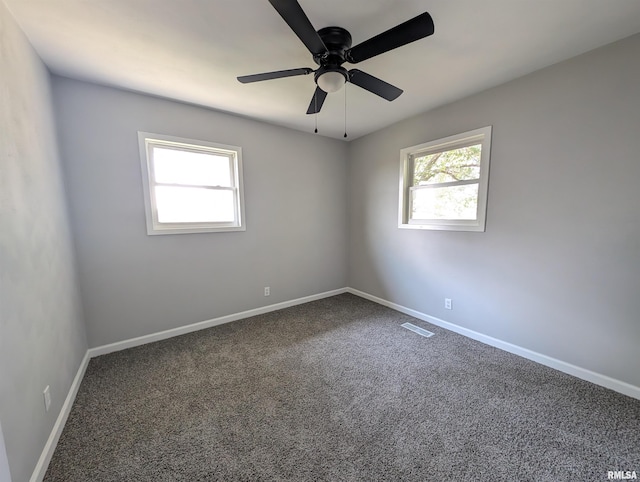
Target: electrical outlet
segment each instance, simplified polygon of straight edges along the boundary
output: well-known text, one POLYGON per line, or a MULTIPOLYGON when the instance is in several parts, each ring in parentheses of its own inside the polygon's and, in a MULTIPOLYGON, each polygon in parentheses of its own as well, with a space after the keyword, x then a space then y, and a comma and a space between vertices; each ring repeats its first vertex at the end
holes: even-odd
POLYGON ((452 300, 448 298, 445 298, 445 309, 452 310, 452 300))
POLYGON ((265 297, 270 296, 270 287, 264 287, 264 295, 265 297))
POLYGON ((50 387, 48 386, 47 385, 43 392, 44 401, 45 405, 45 411, 48 412, 50 408, 51 404, 51 400, 50 387))

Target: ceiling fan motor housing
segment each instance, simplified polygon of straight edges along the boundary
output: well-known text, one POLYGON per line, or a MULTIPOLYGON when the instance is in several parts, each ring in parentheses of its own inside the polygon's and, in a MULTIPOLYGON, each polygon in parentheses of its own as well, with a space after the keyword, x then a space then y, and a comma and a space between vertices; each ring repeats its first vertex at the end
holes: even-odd
POLYGON ((319 65, 335 64, 339 66, 346 61, 345 56, 345 52, 352 46, 352 38, 349 32, 344 28, 332 26, 334 27, 326 27, 321 29, 317 32, 327 49, 327 52, 314 55, 314 61, 319 65))
MULTIPOLYGON (((351 46, 352 42, 352 38, 349 32, 344 28, 332 26, 323 28, 317 32, 327 49, 327 52, 313 56, 315 62, 320 66, 315 72, 314 79, 318 85, 326 91, 334 91, 339 89, 337 85, 333 88, 327 89, 322 81, 318 84, 318 79, 325 74, 334 72, 338 73, 344 77, 343 83, 349 80, 349 76, 347 70, 340 65, 346 62, 345 53, 351 46)), ((339 81, 333 78, 334 82, 339 81)))

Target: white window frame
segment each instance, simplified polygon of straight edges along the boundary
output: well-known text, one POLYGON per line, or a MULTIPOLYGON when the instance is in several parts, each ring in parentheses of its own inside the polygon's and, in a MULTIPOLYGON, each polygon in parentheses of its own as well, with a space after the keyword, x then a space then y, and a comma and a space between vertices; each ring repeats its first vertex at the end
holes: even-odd
POLYGON ((458 231, 475 231, 484 232, 486 224, 486 212, 490 159, 492 125, 414 146, 401 149, 400 154, 399 213, 398 228, 408 229, 449 230, 458 231), (478 180, 441 183, 428 186, 427 188, 463 185, 477 183, 479 187, 478 191, 476 219, 472 220, 423 219, 417 220, 410 218, 411 208, 411 192, 413 180, 413 159, 425 155, 462 148, 481 143, 480 175, 478 180))
POLYGON ((182 234, 239 231, 246 231, 244 205, 243 176, 242 171, 242 151, 240 147, 227 145, 204 141, 139 131, 138 136, 143 183, 147 231, 147 235, 182 234), (193 152, 206 153, 225 156, 229 158, 232 177, 232 187, 214 186, 197 186, 189 185, 189 187, 200 187, 210 189, 232 190, 234 194, 234 222, 177 223, 159 223, 153 187, 160 183, 155 182, 153 170, 153 146, 193 152))

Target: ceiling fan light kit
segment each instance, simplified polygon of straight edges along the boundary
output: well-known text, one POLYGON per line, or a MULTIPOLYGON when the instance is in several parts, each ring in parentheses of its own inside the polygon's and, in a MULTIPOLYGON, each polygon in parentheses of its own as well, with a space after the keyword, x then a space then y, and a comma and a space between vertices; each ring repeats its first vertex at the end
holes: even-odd
POLYGON ((297 0, 268 0, 271 4, 311 53, 319 69, 304 68, 292 69, 237 77, 242 84, 314 73, 314 79, 317 86, 306 114, 316 114, 320 111, 328 93, 333 93, 342 89, 347 81, 389 101, 395 100, 404 91, 384 81, 357 69, 348 70, 341 65, 345 63, 355 64, 428 36, 434 34, 434 25, 431 16, 426 12, 352 47, 352 37, 346 29, 334 26, 326 27, 316 31, 297 0))
POLYGON ((346 82, 346 74, 341 71, 335 70, 337 71, 327 71, 317 76, 315 80, 317 84, 324 92, 329 93, 333 93, 339 91, 343 87, 346 82))

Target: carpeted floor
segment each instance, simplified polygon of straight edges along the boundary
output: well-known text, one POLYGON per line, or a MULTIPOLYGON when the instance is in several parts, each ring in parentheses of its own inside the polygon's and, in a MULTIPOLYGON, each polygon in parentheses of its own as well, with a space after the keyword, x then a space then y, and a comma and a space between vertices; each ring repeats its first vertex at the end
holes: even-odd
POLYGON ((420 321, 352 295, 345 294, 92 359, 46 475, 45 481, 381 481, 605 481, 609 470, 636 470, 640 477, 640 401, 616 393, 420 321), (436 333, 427 339, 399 326, 408 321, 436 333))

